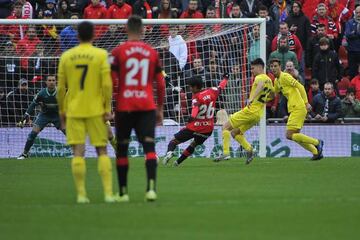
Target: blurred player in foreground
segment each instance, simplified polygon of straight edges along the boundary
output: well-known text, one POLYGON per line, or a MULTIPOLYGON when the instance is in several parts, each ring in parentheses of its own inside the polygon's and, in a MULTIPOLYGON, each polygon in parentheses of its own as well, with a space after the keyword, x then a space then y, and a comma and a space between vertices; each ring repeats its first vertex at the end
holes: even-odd
POLYGON ((251 62, 251 72, 255 79, 252 86, 247 106, 241 110, 231 115, 228 121, 223 126, 223 154, 214 160, 218 161, 230 159, 230 134, 245 150, 247 154, 246 164, 248 164, 254 159, 254 154, 252 146, 246 139, 244 133, 258 123, 263 115, 265 103, 272 98, 274 88, 273 87, 271 79, 265 74, 264 68, 265 64, 261 58, 257 58, 251 62))
POLYGON ((157 52, 149 45, 141 41, 144 29, 141 18, 133 14, 128 20, 127 27, 128 41, 115 48, 112 52, 112 73, 114 83, 117 87, 115 122, 117 145, 117 169, 120 194, 119 201, 125 202, 129 201, 127 185, 127 177, 129 165, 128 156, 128 150, 131 132, 133 128, 139 141, 142 145, 145 153, 145 162, 147 177, 147 183, 145 197, 145 201, 154 201, 157 199, 156 188, 156 180, 157 158, 155 151, 155 129, 156 123, 161 124, 163 117, 163 104, 165 92, 165 83, 157 52), (156 82, 157 102, 156 106, 153 91, 154 80, 156 82))
POLYGON ((276 94, 280 92, 285 96, 288 101, 288 110, 290 114, 287 123, 287 128, 286 135, 287 139, 295 141, 297 143, 305 149, 309 151, 313 154, 312 160, 319 160, 323 158, 322 154, 324 142, 321 140, 315 139, 304 134, 300 133, 300 131, 302 128, 308 112, 311 110, 311 106, 308 102, 307 96, 304 88, 302 84, 300 83, 289 74, 281 71, 281 63, 279 59, 272 59, 270 62, 270 69, 276 78, 274 84, 276 94))
POLYGON ((56 86, 56 75, 48 75, 46 78, 46 88, 41 89, 38 94, 37 93, 32 102, 29 106, 22 119, 17 125, 22 128, 29 120, 34 111, 36 106, 40 105, 41 109, 40 113, 37 116, 33 125, 32 131, 29 134, 23 152, 17 159, 24 159, 29 157, 29 152, 38 134, 51 122, 56 128, 60 130, 65 134, 65 129, 61 128, 58 106, 56 98, 57 91, 56 86))
POLYGON ((77 203, 89 203, 86 191, 85 184, 86 166, 84 157, 86 136, 89 136, 91 144, 95 146, 98 156, 98 171, 101 177, 104 191, 104 198, 105 202, 115 202, 116 198, 113 196, 112 183, 112 170, 110 158, 108 157, 106 147, 108 139, 108 130, 105 121, 111 120, 111 111, 112 83, 110 75, 110 66, 108 62, 108 56, 105 50, 92 46, 92 42, 94 35, 94 27, 92 23, 84 21, 78 25, 78 35, 80 43, 79 45, 63 53, 60 59, 58 74, 58 93, 57 97, 62 125, 66 119, 67 139, 68 144, 72 146, 74 156, 71 163, 73 175, 77 192, 77 203))
POLYGON ((182 154, 173 164, 173 166, 177 166, 183 162, 188 157, 192 154, 197 146, 203 144, 212 133, 214 126, 214 116, 216 100, 220 93, 226 86, 229 76, 226 74, 218 87, 203 89, 203 82, 201 76, 195 76, 190 79, 188 83, 192 92, 192 110, 190 118, 185 128, 181 129, 178 133, 175 134, 173 139, 169 142, 167 152, 163 159, 163 163, 165 166, 174 155, 174 151, 177 145, 187 141, 193 139, 189 146, 184 150, 182 154))

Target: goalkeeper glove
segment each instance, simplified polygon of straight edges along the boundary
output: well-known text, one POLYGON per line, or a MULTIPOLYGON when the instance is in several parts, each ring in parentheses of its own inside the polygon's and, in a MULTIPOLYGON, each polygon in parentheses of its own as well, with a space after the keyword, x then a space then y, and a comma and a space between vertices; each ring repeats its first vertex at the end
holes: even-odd
POLYGON ((30 117, 31 116, 27 113, 25 113, 22 119, 18 124, 17 122, 17 126, 23 128, 25 124, 29 121, 30 117))

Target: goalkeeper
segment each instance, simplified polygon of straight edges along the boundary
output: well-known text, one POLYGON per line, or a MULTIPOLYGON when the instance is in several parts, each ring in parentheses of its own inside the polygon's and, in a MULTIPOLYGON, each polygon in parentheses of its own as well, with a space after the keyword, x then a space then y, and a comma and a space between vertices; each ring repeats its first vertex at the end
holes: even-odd
POLYGON ((22 128, 30 119, 30 117, 33 113, 36 106, 40 105, 41 109, 40 113, 37 116, 33 126, 32 130, 29 134, 23 152, 17 159, 24 159, 29 157, 29 153, 30 149, 33 144, 35 139, 40 132, 50 123, 54 124, 55 127, 60 130, 65 134, 65 129, 60 129, 60 120, 58 112, 58 106, 56 98, 57 91, 56 90, 56 79, 55 75, 48 75, 46 78, 46 88, 41 89, 35 97, 25 113, 22 119, 17 125, 22 128))

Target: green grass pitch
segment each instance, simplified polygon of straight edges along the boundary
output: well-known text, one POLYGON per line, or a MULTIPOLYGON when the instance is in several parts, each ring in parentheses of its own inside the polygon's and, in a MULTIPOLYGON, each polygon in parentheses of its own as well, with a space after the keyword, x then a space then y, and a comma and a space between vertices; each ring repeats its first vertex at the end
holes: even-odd
POLYGON ((210 159, 193 158, 186 160, 182 166, 178 168, 159 166, 158 175, 158 201, 153 203, 144 203, 145 172, 144 161, 140 158, 131 160, 129 179, 130 203, 107 204, 103 203, 100 179, 96 171, 96 162, 93 158, 87 161, 87 191, 92 204, 86 205, 75 205, 75 193, 70 168, 70 159, 50 158, 31 158, 27 160, 0 159, 0 240, 22 239, 31 240, 49 239, 54 240, 74 239, 78 240, 109 239, 155 239, 159 240, 190 239, 268 239, 273 240, 314 239, 358 239, 360 235, 360 158, 330 158, 315 162, 300 158, 266 159, 255 159, 253 163, 247 166, 242 158, 214 164, 210 159))

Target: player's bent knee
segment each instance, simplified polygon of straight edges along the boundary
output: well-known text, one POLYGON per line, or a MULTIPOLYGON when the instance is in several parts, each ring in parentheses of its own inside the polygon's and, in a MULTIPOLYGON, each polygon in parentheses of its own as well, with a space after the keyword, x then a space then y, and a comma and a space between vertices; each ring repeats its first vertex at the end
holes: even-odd
POLYGON ((231 131, 233 129, 229 121, 227 122, 222 126, 222 130, 226 130, 231 131))
POLYGON ((32 131, 37 133, 38 134, 41 130, 39 126, 35 125, 34 125, 32 129, 32 131))
POLYGON ((73 145, 72 144, 73 154, 76 158, 78 156, 83 157, 85 154, 85 145, 83 144, 75 144, 77 145, 73 145))
POLYGON ((287 132, 286 133, 286 137, 288 140, 292 140, 292 137, 294 133, 295 132, 289 131, 287 132))
POLYGON ((240 129, 234 129, 231 131, 231 135, 234 139, 236 136, 236 135, 241 134, 241 133, 240 129))

